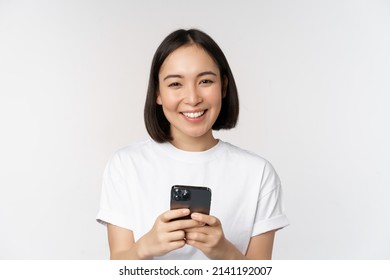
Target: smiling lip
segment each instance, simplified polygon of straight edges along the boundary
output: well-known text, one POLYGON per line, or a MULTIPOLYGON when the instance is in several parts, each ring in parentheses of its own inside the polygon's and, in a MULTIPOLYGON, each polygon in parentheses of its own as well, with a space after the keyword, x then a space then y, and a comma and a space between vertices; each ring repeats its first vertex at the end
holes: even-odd
POLYGON ((202 110, 200 111, 193 111, 181 112, 181 113, 187 121, 194 122, 198 122, 202 120, 204 116, 207 111, 208 110, 202 110))
POLYGON ((192 119, 200 117, 205 113, 205 110, 200 111, 186 112, 182 112, 182 114, 188 118, 192 118, 192 119))

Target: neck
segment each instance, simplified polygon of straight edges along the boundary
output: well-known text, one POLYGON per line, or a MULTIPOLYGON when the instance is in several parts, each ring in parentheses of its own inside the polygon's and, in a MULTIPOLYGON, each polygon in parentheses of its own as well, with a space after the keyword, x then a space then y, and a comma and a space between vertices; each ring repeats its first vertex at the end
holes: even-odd
POLYGON ((174 137, 174 138, 171 142, 171 144, 175 146, 177 148, 186 151, 194 152, 198 152, 205 151, 215 146, 218 142, 218 140, 213 137, 212 133, 195 138, 191 137, 182 137, 187 139, 181 139, 181 137, 174 137))

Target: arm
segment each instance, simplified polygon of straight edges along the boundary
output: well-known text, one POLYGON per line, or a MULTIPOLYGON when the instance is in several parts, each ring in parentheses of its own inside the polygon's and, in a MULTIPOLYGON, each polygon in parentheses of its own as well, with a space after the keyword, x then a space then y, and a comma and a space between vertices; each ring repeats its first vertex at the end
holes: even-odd
POLYGON ((135 260, 138 259, 142 259, 138 252, 138 248, 136 248, 133 233, 131 230, 125 229, 111 224, 107 224, 108 239, 109 243, 110 253, 110 259, 112 260, 117 259, 115 260, 122 259, 131 259, 135 260))
POLYGON ((268 260, 272 259, 273 244, 274 240, 275 232, 277 230, 273 230, 256 236, 253 236, 250 240, 250 241, 246 255, 247 259, 260 260, 268 260))

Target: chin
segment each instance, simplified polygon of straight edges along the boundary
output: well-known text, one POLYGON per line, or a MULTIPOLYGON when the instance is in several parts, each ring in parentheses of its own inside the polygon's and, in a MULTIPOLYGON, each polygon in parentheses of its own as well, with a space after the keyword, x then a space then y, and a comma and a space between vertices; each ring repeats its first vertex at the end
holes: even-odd
POLYGON ((194 138, 199 138, 204 136, 208 134, 208 131, 187 131, 189 132, 185 133, 186 136, 194 138))

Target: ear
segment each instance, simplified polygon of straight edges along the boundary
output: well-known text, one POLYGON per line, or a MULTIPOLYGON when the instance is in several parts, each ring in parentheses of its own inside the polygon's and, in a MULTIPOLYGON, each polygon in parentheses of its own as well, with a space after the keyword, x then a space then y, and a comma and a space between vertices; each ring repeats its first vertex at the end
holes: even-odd
POLYGON ((222 98, 225 98, 226 96, 228 83, 228 79, 225 75, 223 78, 222 85, 222 98))
POLYGON ((162 105, 162 100, 160 94, 160 93, 157 89, 156 93, 157 97, 156 99, 156 103, 159 105, 162 105))

